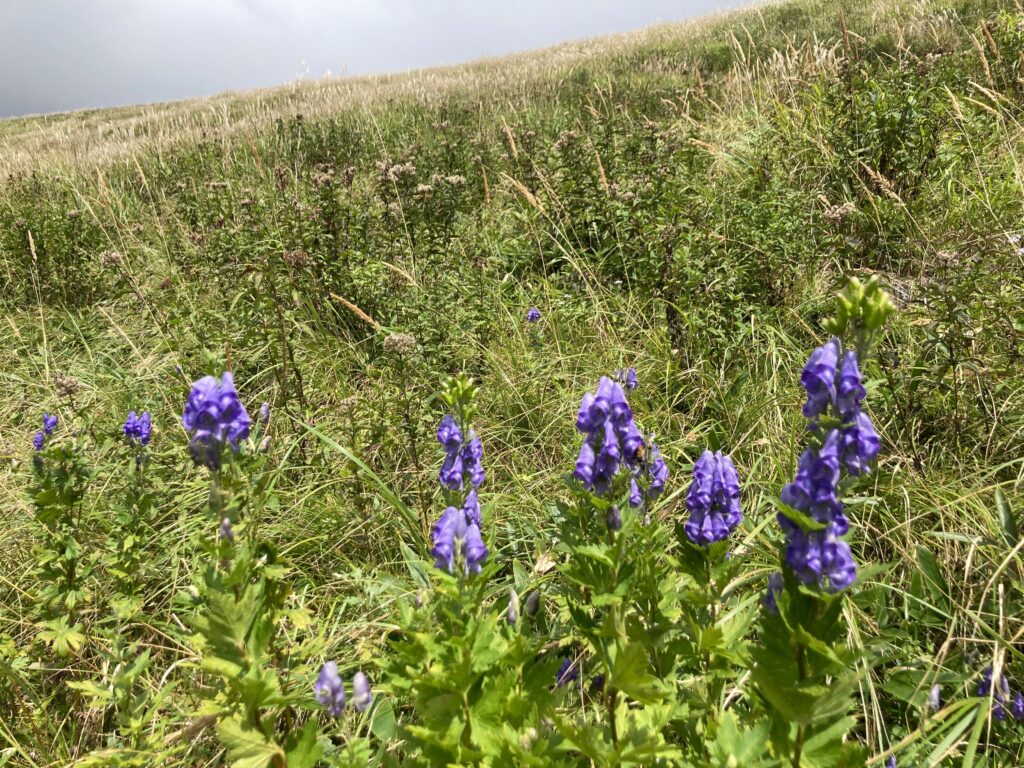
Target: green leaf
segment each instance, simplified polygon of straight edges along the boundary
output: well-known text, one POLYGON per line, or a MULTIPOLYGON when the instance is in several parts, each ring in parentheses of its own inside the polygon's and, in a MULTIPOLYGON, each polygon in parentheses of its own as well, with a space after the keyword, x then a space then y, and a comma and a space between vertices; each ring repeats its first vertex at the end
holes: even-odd
POLYGON ((317 724, 314 718, 307 721, 301 730, 292 732, 286 741, 287 768, 313 768, 316 764, 323 752, 323 748, 317 739, 317 724))
POLYGON ((397 727, 396 720, 392 706, 387 698, 378 697, 374 711, 373 719, 370 728, 372 733, 383 742, 388 742, 396 738, 397 734, 397 727))
POLYGON ((614 659, 609 685, 620 690, 628 696, 641 703, 656 703, 664 697, 660 681, 650 673, 647 654, 643 646, 638 643, 629 643, 614 659))
POLYGON ((936 558, 926 546, 918 544, 917 549, 918 563, 926 585, 936 605, 945 612, 949 611, 948 595, 950 591, 947 583, 942 573, 941 568, 936 558))
POLYGON ((234 768, 266 768, 275 759, 282 761, 286 759, 286 755, 277 744, 269 740, 259 731, 236 718, 230 718, 219 721, 217 728, 217 735, 226 748, 228 759, 234 768))
POLYGON ((1011 547, 1016 545, 1020 537, 1019 530, 1012 510, 1008 500, 1001 488, 997 488, 995 492, 995 502, 1004 538, 1011 547))

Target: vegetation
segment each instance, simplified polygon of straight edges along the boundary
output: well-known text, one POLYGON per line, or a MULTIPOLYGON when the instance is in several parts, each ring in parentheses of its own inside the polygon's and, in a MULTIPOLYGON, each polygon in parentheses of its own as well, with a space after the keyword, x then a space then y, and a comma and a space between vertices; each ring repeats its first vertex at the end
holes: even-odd
POLYGON ((1024 107, 1024 10, 996 0, 795 0, 722 17, 444 70, 296 86, 204 101, 0 122, 0 377, 0 543, 0 765, 686 765, 691 766, 1022 765, 1024 734, 1014 699, 1024 687, 1024 543, 1018 526, 1024 477, 1024 107), (866 431, 813 488, 833 492, 825 517, 796 493, 863 414, 881 438, 873 449, 866 431), (827 573, 791 549, 819 535, 848 542, 856 576, 836 548, 827 573), (813 395, 846 375, 843 353, 855 351, 866 396, 813 395), (613 419, 583 395, 623 392, 613 419), (601 470, 614 442, 618 473, 601 470))

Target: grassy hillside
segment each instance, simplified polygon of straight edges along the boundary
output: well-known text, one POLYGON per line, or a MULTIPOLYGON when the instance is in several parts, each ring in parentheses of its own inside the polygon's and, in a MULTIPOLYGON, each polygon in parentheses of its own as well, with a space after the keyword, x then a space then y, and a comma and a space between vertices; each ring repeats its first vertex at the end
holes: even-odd
MULTIPOLYGON (((381 662, 399 610, 420 587, 410 557, 427 557, 431 527, 447 502, 436 484, 442 455, 433 433, 447 409, 437 394, 445 377, 466 372, 480 385, 475 428, 485 445, 487 540, 504 577, 547 579, 556 514, 580 446, 575 423, 580 397, 618 367, 637 368, 633 410, 656 437, 673 475, 654 513, 667 528, 685 519, 690 468, 705 447, 730 452, 740 474, 744 520, 732 540, 744 563, 729 591, 754 615, 781 541, 773 501, 793 475, 805 432, 799 375, 845 276, 878 276, 899 308, 865 373, 870 414, 884 442, 877 468, 849 497, 850 542, 862 576, 842 605, 846 645, 862 651, 851 738, 877 757, 896 746, 902 765, 1024 764, 1024 730, 972 704, 983 667, 1003 669, 1015 692, 1024 686, 1021 510, 1024 506, 1024 108, 1024 13, 1011 2, 796 0, 715 18, 440 70, 299 85, 182 103, 0 121, 0 547, 0 765, 110 765, 215 765, 225 759, 200 695, 215 673, 200 667, 189 590, 201 580, 210 528, 208 472, 192 465, 180 416, 192 381, 229 368, 249 413, 270 402, 269 450, 258 453, 260 512, 248 523, 287 560, 290 596, 277 625, 290 643, 279 664, 312 681, 325 657, 372 669, 381 662), (45 410, 83 457, 71 547, 59 550, 77 568, 57 614, 44 595, 53 547, 33 496, 32 437, 45 410), (154 414, 144 515, 130 505, 136 459, 119 432, 129 409, 154 414), (938 723, 923 713, 926 691, 938 681, 946 708, 938 723), (126 671, 145 649, 146 667, 125 683, 126 671)), ((717 693, 728 703, 755 699, 742 676, 717 693)), ((409 701, 382 681, 402 723, 409 701)))

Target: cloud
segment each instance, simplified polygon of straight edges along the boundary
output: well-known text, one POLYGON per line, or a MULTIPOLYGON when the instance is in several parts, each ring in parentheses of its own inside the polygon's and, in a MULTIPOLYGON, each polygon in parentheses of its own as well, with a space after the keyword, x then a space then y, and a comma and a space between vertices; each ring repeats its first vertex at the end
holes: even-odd
POLYGON ((167 100, 283 83, 295 79, 306 67, 312 77, 327 72, 357 74, 408 69, 450 63, 553 44, 563 40, 624 30, 712 10, 721 0, 691 0, 683 7, 675 0, 411 0, 174 0, 0 0, 0 29, 4 29, 4 43, 0 48, 0 116, 167 100))

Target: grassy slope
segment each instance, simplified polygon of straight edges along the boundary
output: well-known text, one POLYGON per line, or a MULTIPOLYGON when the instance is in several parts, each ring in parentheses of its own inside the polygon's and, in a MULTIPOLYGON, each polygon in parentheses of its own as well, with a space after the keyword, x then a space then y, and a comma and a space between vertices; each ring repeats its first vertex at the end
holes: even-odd
MULTIPOLYGON (((1019 313, 1024 267, 1009 239, 1021 221, 1019 37, 1012 21, 997 22, 998 3, 832 3, 801 0, 721 18, 440 71, 301 86, 169 105, 0 122, 0 281, 3 285, 0 505, 3 512, 0 633, 28 639, 24 590, 33 526, 25 493, 27 450, 41 408, 89 421, 97 465, 116 463, 115 432, 129 407, 151 409, 158 426, 154 467, 166 489, 149 546, 153 563, 146 615, 167 662, 183 652, 173 596, 189 584, 193 560, 188 536, 203 525, 204 480, 188 466, 177 416, 190 379, 229 364, 251 409, 272 400, 279 503, 268 522, 295 567, 299 599, 319 615, 324 638, 371 652, 389 608, 382 578, 400 558, 396 536, 418 548, 422 531, 387 507, 372 475, 358 471, 323 435, 352 450, 425 519, 434 516, 436 388, 442 375, 468 369, 483 383, 480 426, 489 468, 488 500, 501 557, 531 561, 574 450, 573 416, 579 397, 602 374, 627 363, 640 371, 636 409, 661 442, 676 479, 663 514, 680 515, 687 465, 707 444, 731 449, 745 481, 743 541, 767 567, 777 534, 769 501, 792 472, 800 426, 798 374, 842 273, 881 271, 904 308, 872 378, 870 403, 887 443, 871 501, 855 506, 854 550, 860 562, 891 562, 895 594, 875 590, 851 608, 857 644, 904 615, 913 626, 890 639, 914 649, 908 667, 938 666, 959 673, 1019 634, 1021 560, 1007 552, 993 497, 998 486, 1018 508, 1024 426, 1019 313), (952 585, 948 620, 922 619, 904 590, 921 590, 917 546, 933 550, 952 585), (412 332, 419 344, 411 358, 396 356, 384 342, 390 330, 412 332), (81 389, 60 397, 54 375, 73 376, 81 389), (534 334, 521 319, 533 303, 545 316, 534 334)), ((34 723, 23 703, 9 715, 22 742, 57 763, 96 743, 95 729, 34 723)), ((864 685, 864 739, 884 746, 894 719, 876 675, 864 685)), ((100 540, 104 508, 120 486, 103 470, 88 496, 100 540)), ((759 590, 766 571, 754 571, 744 589, 759 590)), ((105 620, 100 596, 90 621, 105 620)))

